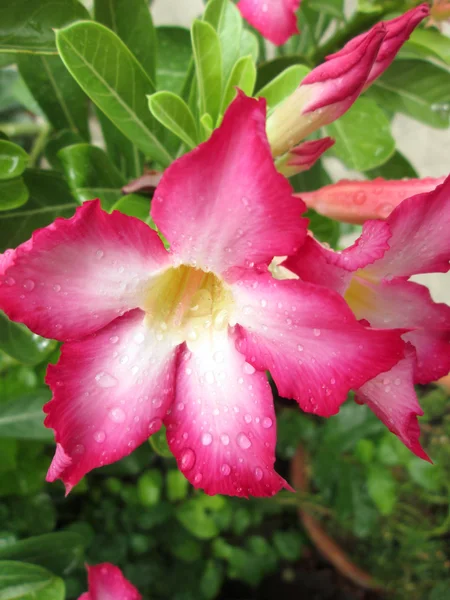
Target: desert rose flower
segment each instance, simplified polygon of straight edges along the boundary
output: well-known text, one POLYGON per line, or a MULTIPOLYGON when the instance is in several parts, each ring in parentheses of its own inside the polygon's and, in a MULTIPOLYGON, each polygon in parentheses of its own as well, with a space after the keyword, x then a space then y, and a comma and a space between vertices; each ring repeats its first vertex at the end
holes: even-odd
POLYGON ((369 219, 386 219, 401 202, 413 195, 431 191, 444 182, 445 178, 429 178, 420 179, 386 180, 379 178, 369 181, 358 181, 342 180, 336 183, 325 186, 317 190, 298 194, 308 207, 323 215, 339 221, 357 224, 362 224, 369 219))
POLYGON ((326 150, 333 146, 334 141, 331 137, 326 137, 321 139, 304 142, 287 153, 275 163, 278 171, 287 177, 291 176, 310 169, 326 150))
POLYGON ((193 485, 211 494, 270 496, 287 484, 274 470, 276 432, 273 399, 265 371, 269 369, 281 395, 297 400, 302 409, 326 416, 336 413, 350 391, 390 368, 403 356, 404 343, 396 331, 375 331, 358 323, 339 293, 295 279, 274 280, 268 268, 274 256, 294 255, 306 238, 306 220, 299 218, 306 206, 293 195, 288 181, 275 170, 265 132, 265 103, 239 94, 227 111, 221 125, 205 143, 177 160, 165 172, 152 200, 152 218, 170 245, 168 253, 156 233, 141 221, 117 212, 105 213, 97 201, 85 202, 70 220, 58 219, 50 226, 35 232, 31 240, 4 254, 0 266, 0 306, 11 319, 26 323, 32 331, 64 341, 59 363, 48 368, 47 381, 54 395, 46 407, 46 425, 56 431, 57 450, 47 480, 62 479, 69 491, 88 471, 126 456, 165 423, 168 442, 182 472, 193 485))
POLYGON ((416 397, 413 383, 431 383, 450 372, 450 309, 449 305, 432 302, 428 288, 408 280, 414 274, 449 271, 450 255, 450 176, 433 191, 414 196, 401 203, 385 221, 366 221, 362 234, 353 246, 341 252, 333 252, 309 237, 296 256, 288 259, 284 265, 306 281, 326 285, 342 294, 358 319, 378 328, 400 328, 404 330, 403 338, 407 343, 403 360, 389 370, 363 385, 357 392, 360 400, 367 403, 379 418, 418 456, 427 458, 419 442, 420 432, 416 416, 423 414, 416 397))
POLYGON ((299 33, 297 25, 297 19, 296 12, 300 5, 300 0, 240 0, 237 6, 244 18, 267 39, 276 45, 282 45, 294 34, 299 33))
POLYGON ((89 591, 84 593, 80 596, 79 600, 141 600, 142 596, 137 590, 123 575, 119 568, 109 563, 104 563, 93 566, 87 566, 89 591))

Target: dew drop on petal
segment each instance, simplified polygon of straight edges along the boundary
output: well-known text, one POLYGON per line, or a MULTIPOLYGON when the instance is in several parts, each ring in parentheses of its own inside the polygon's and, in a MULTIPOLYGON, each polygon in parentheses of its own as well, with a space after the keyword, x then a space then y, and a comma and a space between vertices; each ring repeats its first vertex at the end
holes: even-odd
POLYGON ((220 438, 223 445, 228 446, 230 442, 230 439, 228 435, 226 434, 221 434, 220 438))
POLYGON ((261 307, 265 308, 267 305, 267 300, 265 299, 261 299, 260 303, 261 307))
POLYGON ((313 330, 314 336, 318 337, 322 334, 321 333, 320 329, 315 328, 315 329, 313 330))
POLYGON ((152 403, 155 408, 160 408, 162 405, 162 399, 157 397, 156 397, 152 399, 152 403))
POLYGON ((252 422, 252 416, 250 414, 246 414, 244 417, 245 422, 248 424, 252 422))
POLYGON ((127 355, 123 355, 120 359, 120 361, 119 359, 120 364, 126 364, 128 362, 129 358, 127 355))
POLYGON ((126 415, 124 411, 119 407, 115 407, 110 410, 108 415, 111 420, 116 423, 122 423, 126 420, 126 415))
POLYGON ((221 467, 221 472, 224 476, 228 476, 230 474, 231 470, 230 466, 227 464, 223 464, 221 467))
POLYGON ((249 438, 242 432, 238 434, 237 438, 237 442, 240 448, 244 450, 246 450, 250 448, 252 444, 249 438))
POLYGON ((59 292, 61 290, 61 286, 57 284, 55 284, 54 286, 53 284, 53 289, 55 292, 59 292))
POLYGON ((117 383, 117 379, 108 373, 102 371, 98 373, 95 377, 98 386, 104 388, 109 388, 114 387, 117 383))
POLYGON ((196 456, 193 450, 189 448, 185 448, 181 453, 180 462, 180 470, 184 473, 190 471, 194 467, 196 460, 196 456))
POLYGON ((24 281, 23 286, 26 291, 31 291, 34 289, 35 285, 34 281, 30 279, 24 281))
POLYGON ((203 478, 201 473, 197 473, 194 478, 194 483, 196 484, 200 484, 203 478))
POLYGON ((243 370, 244 368, 244 372, 250 375, 254 373, 255 373, 255 368, 250 364, 246 362, 244 364, 243 370))
POLYGON ((209 433, 203 433, 203 435, 201 437, 201 443, 205 446, 209 446, 212 442, 212 435, 209 433))
POLYGON ((97 258, 100 259, 104 256, 104 252, 103 251, 99 249, 99 250, 95 251, 97 252, 95 253, 97 258))
POLYGON ((109 341, 113 344, 117 343, 117 342, 119 339, 119 337, 117 336, 111 336, 109 339, 109 341))
POLYGON ((136 334, 133 339, 136 344, 140 344, 144 341, 145 335, 144 337, 144 333, 140 332, 136 334))
POLYGON ((262 420, 262 424, 263 428, 268 429, 271 427, 272 427, 273 423, 272 419, 270 417, 266 417, 262 420))
POLYGON ((96 442, 101 443, 105 441, 106 437, 106 435, 104 431, 98 431, 96 432, 95 432, 93 437, 96 442))
POLYGON ((158 430, 159 430, 162 425, 162 420, 158 418, 153 420, 149 423, 148 430, 149 436, 158 430))
POLYGON ((261 481, 263 477, 263 472, 261 468, 260 467, 256 467, 254 473, 255 477, 257 481, 261 481))
POLYGON ((177 405, 177 410, 179 411, 183 411, 185 407, 184 403, 183 402, 179 402, 177 405))
POLYGON ((304 347, 300 344, 297 345, 297 349, 300 353, 301 352, 304 350, 304 347))

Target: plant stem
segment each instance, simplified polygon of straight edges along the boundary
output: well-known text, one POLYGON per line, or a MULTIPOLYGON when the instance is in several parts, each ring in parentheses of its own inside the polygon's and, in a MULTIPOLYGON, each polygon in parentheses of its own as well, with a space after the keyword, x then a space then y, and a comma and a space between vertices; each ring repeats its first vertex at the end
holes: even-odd
POLYGON ((30 153, 29 166, 32 167, 35 165, 46 144, 48 136, 50 131, 50 127, 48 123, 44 123, 39 133, 35 139, 30 153))
POLYGON ((30 122, 18 122, 16 123, 0 123, 0 131, 7 135, 9 137, 15 137, 24 135, 27 136, 31 136, 39 133, 48 126, 44 123, 30 122))

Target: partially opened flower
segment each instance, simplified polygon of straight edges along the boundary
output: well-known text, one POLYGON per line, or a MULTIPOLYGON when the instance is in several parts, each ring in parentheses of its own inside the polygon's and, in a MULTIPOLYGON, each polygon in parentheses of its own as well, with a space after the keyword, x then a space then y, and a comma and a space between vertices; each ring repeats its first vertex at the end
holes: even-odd
POLYGON ((416 416, 422 414, 412 383, 430 383, 450 372, 450 306, 433 302, 427 288, 408 280, 414 274, 449 271, 450 254, 450 176, 444 182, 432 191, 414 196, 401 203, 385 221, 366 221, 361 236, 353 246, 341 252, 335 252, 322 246, 310 236, 295 257, 288 258, 285 265, 304 280, 327 286, 343 295, 357 318, 377 328, 403 328, 403 339, 408 343, 403 359, 390 370, 365 383, 358 392, 360 399, 368 404, 385 424, 417 455, 426 458, 418 440, 420 432, 416 416))
POLYGON ((298 194, 308 207, 312 208, 322 215, 341 221, 349 223, 362 224, 369 219, 386 219, 401 202, 413 195, 431 191, 444 182, 445 178, 433 178, 429 177, 421 179, 385 180, 381 178, 377 178, 371 181, 357 181, 343 180, 310 192, 303 192, 298 194))
POLYGON ((277 45, 282 45, 294 34, 299 33, 297 25, 297 19, 296 12, 300 5, 300 0, 239 0, 238 7, 243 17, 268 40, 277 45))
POLYGON ((70 220, 59 219, 13 251, 4 254, 0 268, 0 305, 12 319, 26 323, 36 333, 65 341, 58 365, 49 367, 47 379, 54 397, 46 407, 46 425, 56 431, 57 450, 47 479, 62 478, 68 491, 90 470, 125 456, 166 423, 169 445, 188 481, 210 494, 221 493, 240 496, 273 494, 287 484, 274 470, 276 432, 273 399, 265 371, 269 369, 281 395, 297 400, 302 408, 324 415, 336 414, 349 391, 391 367, 402 357, 404 344, 396 331, 375 331, 359 324, 342 298, 336 292, 294 279, 275 280, 267 269, 274 256, 294 255, 306 237, 306 221, 299 217, 305 205, 293 196, 287 180, 276 172, 265 133, 265 103, 239 95, 226 112, 222 124, 205 143, 174 162, 164 174, 152 202, 152 217, 171 247, 168 253, 156 233, 141 221, 115 212, 107 214, 96 201, 84 203, 70 220))
POLYGON ((287 177, 291 176, 310 169, 322 155, 327 150, 334 145, 334 141, 331 137, 326 137, 321 139, 304 142, 287 153, 275 163, 278 171, 287 177))
POLYGON ((141 600, 142 596, 137 590, 123 575, 119 568, 109 563, 104 563, 93 566, 87 566, 89 591, 84 593, 80 596, 79 600, 141 600))

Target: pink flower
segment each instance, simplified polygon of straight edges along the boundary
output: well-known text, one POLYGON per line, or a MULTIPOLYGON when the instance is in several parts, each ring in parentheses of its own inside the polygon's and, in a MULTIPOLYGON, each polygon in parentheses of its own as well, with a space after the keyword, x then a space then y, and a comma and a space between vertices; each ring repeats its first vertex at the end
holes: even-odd
POLYGON ((357 318, 373 327, 403 329, 403 339, 408 343, 403 360, 389 370, 361 386, 357 394, 397 436, 418 456, 427 458, 419 442, 420 432, 416 416, 423 414, 413 388, 414 383, 429 383, 447 374, 450 369, 450 306, 433 302, 427 288, 408 280, 414 274, 449 271, 450 255, 450 177, 432 191, 414 196, 401 203, 385 221, 366 221, 362 234, 353 246, 339 253, 325 248, 310 236, 296 256, 288 259, 284 265, 305 280, 327 286, 343 295, 357 318))
POLYGON ((377 178, 371 181, 356 181, 342 180, 337 183, 328 185, 311 192, 303 192, 298 195, 308 207, 327 217, 344 222, 361 224, 370 219, 386 219, 399 204, 412 195, 431 191, 444 182, 445 178, 434 178, 394 180, 385 180, 381 178, 377 178))
POLYGON ((37 333, 64 341, 60 361, 48 369, 47 380, 54 397, 46 406, 46 425, 56 431, 57 450, 47 480, 62 479, 68 492, 88 471, 125 456, 166 423, 168 442, 181 470, 194 486, 212 494, 268 496, 288 485, 274 470, 276 434, 274 406, 265 371, 269 369, 281 395, 297 400, 302 408, 325 416, 337 413, 350 388, 358 388, 374 376, 391 368, 403 355, 404 344, 397 332, 372 330, 360 324, 337 292, 294 279, 276 280, 267 269, 274 256, 294 255, 306 238, 306 220, 299 218, 305 206, 293 196, 287 180, 276 172, 265 133, 265 103, 239 95, 226 112, 222 124, 205 143, 174 162, 163 175, 152 202, 152 217, 171 247, 168 253, 156 233, 141 221, 114 211, 111 215, 101 210, 98 201, 85 202, 70 220, 58 219, 50 226, 35 232, 31 240, 4 254, 0 266, 0 305, 12 320, 23 322, 37 333))
POLYGON ((333 146, 334 140, 328 136, 317 140, 313 140, 302 143, 280 158, 276 163, 276 167, 279 172, 288 177, 310 169, 326 150, 333 146))
POLYGON ((80 596, 79 600, 141 600, 142 596, 137 590, 123 575, 119 568, 109 563, 103 563, 95 566, 87 566, 89 590, 80 596))
MULTIPOLYGON (((409 38, 411 34, 416 27, 423 19, 429 15, 430 11, 428 4, 424 3, 411 9, 402 15, 391 20, 382 22, 386 29, 386 35, 379 49, 375 60, 364 86, 364 90, 368 88, 373 82, 377 78, 389 67, 402 46, 409 38)), ((357 36, 351 40, 337 53, 327 56, 326 60, 328 61, 351 52, 370 34, 370 31, 357 36)))
POLYGON ((268 40, 277 45, 282 45, 293 35, 299 33, 296 12, 300 5, 300 0, 240 0, 237 5, 243 17, 268 40))

